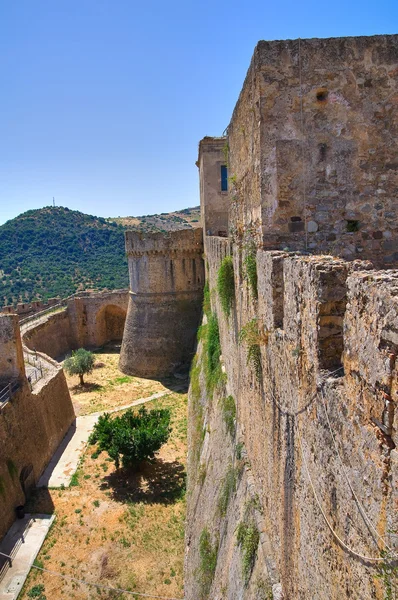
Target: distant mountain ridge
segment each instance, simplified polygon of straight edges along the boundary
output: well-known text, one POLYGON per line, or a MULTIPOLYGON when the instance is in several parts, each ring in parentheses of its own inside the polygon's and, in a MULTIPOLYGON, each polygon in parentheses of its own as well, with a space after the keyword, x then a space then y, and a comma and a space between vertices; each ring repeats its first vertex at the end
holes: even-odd
POLYGON ((145 232, 166 231, 200 226, 200 215, 199 206, 161 215, 149 215, 141 217, 120 217, 107 219, 86 214, 63 207, 45 207, 41 209, 28 211, 0 226, 0 306, 35 300, 46 300, 51 297, 59 296, 64 297, 83 289, 101 290, 128 287, 128 273, 124 245, 124 231, 129 228, 145 232))

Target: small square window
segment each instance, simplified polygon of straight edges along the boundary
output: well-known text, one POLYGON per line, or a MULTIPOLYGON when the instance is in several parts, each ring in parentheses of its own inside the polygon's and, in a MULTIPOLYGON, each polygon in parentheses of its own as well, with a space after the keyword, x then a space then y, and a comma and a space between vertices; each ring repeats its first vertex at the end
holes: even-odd
POLYGON ((221 191, 225 192, 228 191, 228 167, 225 165, 221 165, 221 191))

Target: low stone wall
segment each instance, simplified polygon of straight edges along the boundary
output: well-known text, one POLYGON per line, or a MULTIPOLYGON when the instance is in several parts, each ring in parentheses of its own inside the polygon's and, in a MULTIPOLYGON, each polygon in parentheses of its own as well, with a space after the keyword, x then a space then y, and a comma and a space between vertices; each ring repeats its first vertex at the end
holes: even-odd
POLYGON ((26 382, 13 397, 0 411, 0 528, 0 540, 15 519, 15 507, 25 503, 24 485, 27 493, 30 486, 34 486, 75 418, 74 411, 63 371, 60 367, 53 369, 50 375, 36 384, 33 393, 26 382))
POLYGON ((23 325, 23 341, 31 350, 35 349, 55 359, 60 358, 70 351, 81 347, 90 348, 98 347, 109 341, 121 341, 123 334, 128 302, 128 290, 117 290, 113 292, 86 294, 68 299, 67 308, 58 312, 50 313, 23 325))
POLYGON ((63 356, 71 350, 77 348, 77 341, 71 327, 69 314, 66 309, 61 312, 53 313, 44 317, 37 322, 32 322, 30 326, 23 334, 23 341, 30 349, 39 351, 55 359, 63 356))
POLYGON ((395 406, 398 370, 396 366, 398 334, 397 272, 372 271, 368 263, 348 262, 330 257, 307 257, 284 252, 257 251, 258 299, 254 297, 245 275, 245 247, 229 246, 228 240, 213 238, 205 243, 212 310, 218 315, 223 365, 227 379, 212 395, 205 391, 203 357, 197 356, 201 376, 190 391, 189 420, 188 516, 185 597, 189 600, 200 597, 200 537, 206 527, 218 549, 217 564, 209 597, 226 599, 267 599, 272 590, 276 599, 282 587, 285 600, 385 599, 386 581, 377 577, 384 555, 398 555, 397 473, 398 466, 396 449, 398 424, 395 406), (222 256, 232 251, 235 275, 235 304, 228 320, 222 312, 216 291, 216 277, 222 256), (245 581, 243 570, 243 552, 237 541, 237 524, 244 522, 256 523, 262 541, 255 554, 251 576, 245 581), (252 321, 259 327, 256 339, 260 352, 256 375, 247 344, 239 341, 239 332, 252 321), (237 433, 231 437, 225 426, 222 399, 229 394, 235 398, 237 433), (236 491, 232 491, 224 515, 219 512, 226 476, 233 467, 236 480, 236 491), (248 468, 252 476, 249 495, 245 473, 248 468), (245 456, 245 468, 239 468, 238 453, 245 456))

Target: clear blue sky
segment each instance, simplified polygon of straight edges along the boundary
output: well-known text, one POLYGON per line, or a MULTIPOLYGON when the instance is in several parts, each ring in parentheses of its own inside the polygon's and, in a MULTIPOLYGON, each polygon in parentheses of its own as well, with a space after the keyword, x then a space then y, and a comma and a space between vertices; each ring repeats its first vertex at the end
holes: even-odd
POLYGON ((50 204, 54 195, 58 204, 99 216, 137 215, 165 212, 198 204, 197 143, 205 135, 221 135, 228 123, 256 43, 259 39, 273 39, 381 34, 398 32, 398 0, 335 0, 328 2, 302 0, 246 1, 200 0, 0 0, 0 224, 26 210, 50 204))

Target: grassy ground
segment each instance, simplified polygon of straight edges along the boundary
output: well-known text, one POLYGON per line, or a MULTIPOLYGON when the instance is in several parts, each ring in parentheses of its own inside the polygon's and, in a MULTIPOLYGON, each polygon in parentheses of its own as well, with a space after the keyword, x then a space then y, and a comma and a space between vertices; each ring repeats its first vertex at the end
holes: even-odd
MULTIPOLYGON (((146 405, 148 409, 159 407, 171 409, 173 430, 169 440, 151 463, 146 463, 140 472, 115 469, 106 452, 93 459, 95 446, 88 447, 70 487, 62 490, 38 490, 29 509, 38 512, 55 512, 56 520, 36 560, 38 566, 70 576, 107 586, 177 598, 183 598, 183 576, 185 501, 186 417, 187 394, 171 393, 146 405)), ((26 600, 35 596, 38 600, 83 599, 128 599, 134 596, 92 588, 32 569, 20 598, 26 600)), ((101 403, 118 402, 121 397, 126 405, 132 398, 131 393, 137 393, 137 397, 157 391, 158 382, 139 380, 136 388, 130 388, 134 382, 117 381, 113 369, 118 356, 102 354, 101 360, 106 365, 95 371, 95 381, 99 382, 100 372, 103 387, 101 403), (111 377, 111 383, 102 377, 106 371, 111 377), (108 400, 107 389, 112 400, 108 400)), ((84 391, 86 411, 99 404, 98 390, 84 391)), ((92 376, 86 379, 92 384, 92 376)))
POLYGON ((147 379, 125 375, 118 369, 119 354, 117 349, 106 348, 99 352, 95 352, 96 358, 95 368, 91 374, 84 376, 85 385, 80 387, 78 376, 70 376, 65 374, 75 410, 76 415, 84 415, 104 410, 116 408, 142 397, 147 397, 157 392, 167 391, 178 383, 172 378, 161 381, 147 379))

